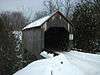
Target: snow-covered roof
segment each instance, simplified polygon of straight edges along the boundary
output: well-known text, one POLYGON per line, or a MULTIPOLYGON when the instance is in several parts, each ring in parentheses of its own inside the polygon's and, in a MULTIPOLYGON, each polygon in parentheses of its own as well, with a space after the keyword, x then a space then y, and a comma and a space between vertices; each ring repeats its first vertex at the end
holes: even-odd
POLYGON ((31 23, 22 29, 23 30, 35 27, 39 27, 40 26, 45 22, 56 13, 60 13, 60 15, 62 15, 72 26, 72 24, 69 19, 64 17, 62 13, 58 11, 54 12, 54 13, 44 17, 37 20, 31 23))
POLYGON ((31 23, 22 29, 24 30, 30 28, 41 26, 44 22, 50 18, 50 16, 46 16, 44 17, 39 19, 31 23))
POLYGON ((20 70, 13 75, 100 75, 100 55, 87 53, 80 52, 74 51, 69 51, 71 52, 67 52, 61 53, 57 56, 51 58, 45 59, 40 60, 33 62, 21 70, 20 70))

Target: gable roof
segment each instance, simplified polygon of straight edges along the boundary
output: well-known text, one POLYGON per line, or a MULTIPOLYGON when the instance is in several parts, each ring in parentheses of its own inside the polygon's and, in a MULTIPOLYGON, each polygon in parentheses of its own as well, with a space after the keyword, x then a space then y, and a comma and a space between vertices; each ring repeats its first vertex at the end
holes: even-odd
POLYGON ((73 26, 70 20, 64 16, 61 12, 57 11, 55 12, 54 13, 47 16, 41 18, 31 23, 23 28, 22 30, 31 29, 29 28, 39 27, 40 26, 48 20, 57 13, 58 13, 66 20, 73 26))

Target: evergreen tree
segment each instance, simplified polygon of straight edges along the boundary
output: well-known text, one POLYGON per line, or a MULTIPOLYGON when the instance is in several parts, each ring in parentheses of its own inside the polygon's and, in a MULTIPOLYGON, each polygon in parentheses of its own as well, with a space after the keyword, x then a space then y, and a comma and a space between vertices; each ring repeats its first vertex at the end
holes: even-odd
POLYGON ((95 5, 87 1, 86 1, 82 3, 80 3, 77 5, 73 14, 73 21, 72 19, 75 29, 75 46, 76 48, 80 48, 84 50, 82 51, 89 52, 94 52, 95 46, 95 39, 96 41, 95 37, 96 27, 99 23, 98 24, 97 16, 96 16, 98 13, 97 9, 95 5))

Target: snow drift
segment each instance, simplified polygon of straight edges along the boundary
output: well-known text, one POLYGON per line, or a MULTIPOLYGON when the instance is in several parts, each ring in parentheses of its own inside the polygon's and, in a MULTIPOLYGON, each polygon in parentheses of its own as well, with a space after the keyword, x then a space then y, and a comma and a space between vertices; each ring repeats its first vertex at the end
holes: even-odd
POLYGON ((33 62, 21 70, 20 70, 13 75, 100 75, 100 55, 85 53, 75 51, 71 51, 69 52, 65 52, 61 53, 57 56, 51 58, 45 59, 40 60, 33 62))

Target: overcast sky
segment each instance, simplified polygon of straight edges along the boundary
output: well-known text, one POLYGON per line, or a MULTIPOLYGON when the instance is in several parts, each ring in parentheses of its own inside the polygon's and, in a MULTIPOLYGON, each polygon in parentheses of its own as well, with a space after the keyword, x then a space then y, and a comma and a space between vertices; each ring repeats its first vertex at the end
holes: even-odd
POLYGON ((26 11, 28 9, 32 10, 31 9, 34 11, 37 11, 43 9, 43 1, 45 0, 0 0, 0 11, 4 11, 9 10, 7 11, 11 10, 9 11, 16 10, 22 10, 26 11))
MULTIPOLYGON (((34 16, 34 13, 40 10, 44 10, 42 9, 44 8, 43 1, 47 1, 45 0, 0 0, 0 12, 3 11, 15 11, 15 10, 24 12, 26 16, 31 16, 29 15, 34 16)), ((72 0, 70 1, 74 2, 77 0, 72 0)))

